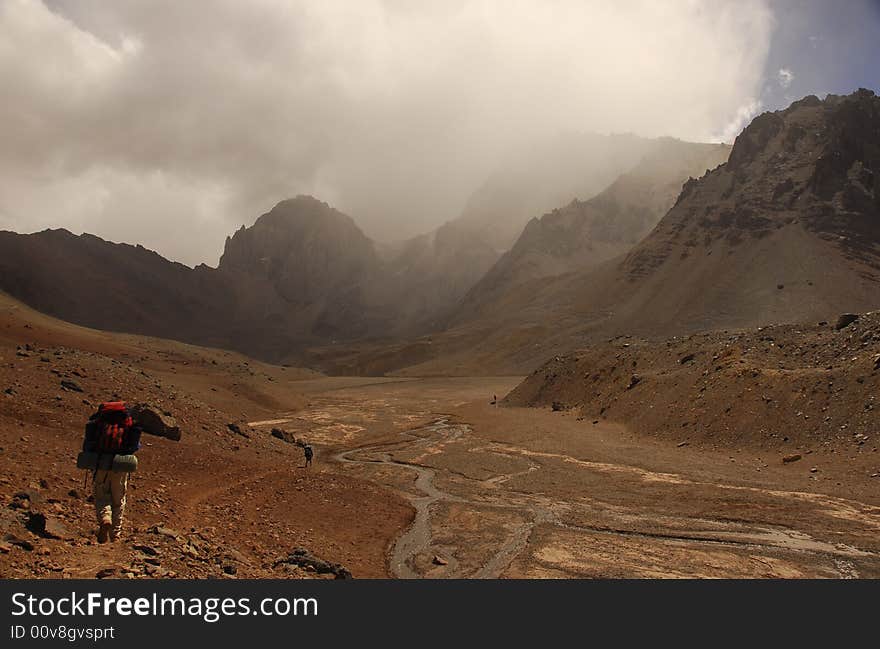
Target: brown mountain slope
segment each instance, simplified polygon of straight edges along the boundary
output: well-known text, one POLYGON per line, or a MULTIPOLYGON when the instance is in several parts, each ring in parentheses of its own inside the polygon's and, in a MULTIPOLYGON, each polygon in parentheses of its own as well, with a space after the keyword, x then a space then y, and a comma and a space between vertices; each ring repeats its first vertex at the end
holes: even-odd
POLYGON ((301 196, 278 203, 270 212, 259 217, 251 227, 243 227, 228 239, 216 273, 234 289, 235 318, 231 335, 234 347, 263 358, 293 360, 302 345, 321 340, 344 339, 367 336, 381 329, 385 320, 368 294, 371 286, 380 281, 381 263, 372 241, 363 234, 350 217, 311 197, 301 196))
POLYGON ((812 465, 809 455, 819 450, 861 467, 865 476, 880 477, 880 458, 875 437, 880 410, 875 402, 880 380, 880 312, 862 315, 857 321, 839 330, 832 325, 780 325, 754 329, 706 333, 673 338, 661 343, 626 336, 600 342, 573 353, 552 358, 533 373, 504 399, 510 405, 547 407, 578 412, 585 424, 606 418, 621 421, 644 434, 655 435, 678 443, 723 448, 759 447, 778 450, 781 456, 799 455, 812 465))
POLYGON ((217 270, 201 265, 193 269, 167 260, 141 247, 108 242, 91 235, 76 236, 62 230, 24 235, 0 232, 0 289, 42 311, 75 323, 113 331, 145 334, 233 349, 266 359, 291 360, 303 346, 325 339, 362 337, 383 329, 388 316, 368 300, 366 287, 381 282, 383 269, 371 243, 348 217, 309 196, 283 202, 226 241, 226 249, 217 270))
MULTIPOLYGON (((670 155, 668 138, 649 139, 631 135, 565 134, 526 146, 487 179, 468 201, 459 217, 426 234, 400 243, 382 246, 387 265, 385 292, 374 291, 374 295, 395 313, 387 331, 386 342, 442 329, 461 310, 460 302, 475 286, 486 283, 484 276, 519 238, 529 218, 573 199, 588 199, 609 186, 622 174, 630 171, 645 157, 660 156, 668 163, 661 172, 676 178, 665 209, 672 203, 688 173, 674 171, 684 162, 685 154, 670 155)), ((700 155, 704 155, 703 145, 693 145, 700 155)), ((699 164, 690 164, 700 172, 706 169, 699 164)), ((482 294, 471 302, 484 302, 482 294)))
POLYGON ((601 193, 586 201, 575 200, 563 207, 530 221, 511 250, 504 254, 480 282, 472 288, 455 314, 455 321, 461 322, 473 318, 475 313, 491 311, 493 302, 515 286, 534 279, 588 269, 627 252, 651 230, 674 203, 684 182, 692 176, 701 176, 708 170, 726 161, 731 148, 725 145, 697 144, 666 138, 657 140, 642 160, 631 170, 623 174, 601 193))
POLYGON ((685 186, 677 202, 655 229, 619 263, 565 279, 529 301, 531 309, 542 308, 574 321, 567 335, 570 343, 621 333, 662 336, 726 327, 747 327, 782 322, 804 322, 830 319, 843 311, 870 311, 880 305, 880 99, 871 92, 863 90, 844 97, 829 96, 824 102, 810 96, 785 110, 757 117, 737 139, 728 163, 685 186))
POLYGON ((386 263, 384 283, 375 286, 370 296, 394 314, 385 331, 385 341, 394 341, 443 328, 458 308, 462 299, 516 241, 529 218, 578 197, 589 198, 605 188, 621 174, 631 169, 643 156, 660 147, 661 139, 650 139, 629 135, 572 134, 568 133, 524 146, 493 174, 472 194, 459 216, 428 233, 402 242, 379 246, 380 252, 386 263))
POLYGON ((76 236, 65 230, 48 230, 29 235, 0 231, 0 288, 45 313, 88 326, 110 330, 149 334, 187 341, 197 340, 210 344, 222 344, 225 340, 223 315, 231 310, 228 286, 210 269, 203 267, 193 269, 167 260, 143 247, 111 243, 91 235, 76 236))
POLYGON ((271 436, 268 426, 247 427, 246 421, 272 419, 279 412, 300 411, 312 397, 299 386, 321 381, 313 372, 264 364, 234 353, 153 338, 91 330, 47 317, 0 293, 0 517, 0 573, 4 578, 65 577, 94 578, 98 573, 134 577, 299 577, 318 575, 276 562, 298 545, 327 560, 341 562, 357 576, 388 576, 386 553, 389 543, 411 521, 411 507, 398 495, 331 469, 324 461, 305 472, 300 448, 271 436), (130 483, 123 541, 104 545, 95 544, 94 506, 86 499, 91 488, 75 465, 84 423, 99 402, 113 398, 150 402, 174 415, 182 433, 179 442, 144 434, 138 472, 130 483), (45 534, 38 522, 48 519, 53 525, 45 534), (244 434, 236 434, 226 424, 236 422, 244 434), (155 525, 175 531, 156 533, 155 525), (352 521, 351 511, 363 514, 352 521))
POLYGON ((363 281, 366 275, 373 272, 378 262, 372 241, 365 236, 350 217, 311 197, 301 196, 295 199, 279 202, 270 212, 260 216, 251 227, 242 226, 232 237, 228 237, 217 269, 227 273, 244 273, 266 279, 281 297, 292 304, 305 305, 324 299, 363 281))
POLYGON ((510 154, 508 163, 494 172, 470 197, 455 223, 471 232, 499 252, 509 249, 520 235, 527 222, 535 216, 577 198, 585 199, 593 196, 607 187, 621 174, 629 170, 654 147, 657 141, 629 134, 603 135, 588 133, 566 133, 546 140, 534 142, 510 154))
POLYGON ((395 314, 390 333, 397 335, 409 335, 436 330, 471 287, 475 284, 498 259, 496 250, 471 229, 453 220, 441 226, 432 232, 404 242, 386 253, 386 270, 384 282, 373 290, 395 314))
POLYGON ((685 187, 677 204, 653 231, 619 266, 618 285, 628 287, 631 297, 619 307, 643 332, 651 327, 673 330, 826 318, 840 310, 870 310, 880 302, 880 99, 865 89, 846 97, 805 98, 783 111, 761 115, 737 139, 728 164, 685 187))
POLYGON ((88 234, 77 236, 61 229, 26 235, 0 231, 0 289, 42 311, 74 323, 119 332, 138 333, 238 350, 267 360, 294 362, 307 345, 407 333, 430 325, 435 313, 452 306, 495 258, 495 252, 473 242, 454 227, 442 228, 428 241, 413 241, 390 260, 379 258, 374 245, 349 217, 312 197, 302 196, 282 202, 228 239, 218 269, 200 265, 194 269, 175 263, 139 246, 112 243, 88 234))

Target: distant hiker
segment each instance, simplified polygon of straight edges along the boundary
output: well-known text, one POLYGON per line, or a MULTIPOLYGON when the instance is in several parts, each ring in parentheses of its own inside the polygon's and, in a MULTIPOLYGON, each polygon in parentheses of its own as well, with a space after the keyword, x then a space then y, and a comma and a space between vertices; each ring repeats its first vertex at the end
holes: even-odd
POLYGON ((100 544, 115 541, 120 537, 126 503, 126 493, 128 482, 128 474, 136 469, 137 459, 134 454, 140 449, 141 428, 133 420, 125 402, 103 402, 86 423, 83 450, 77 459, 77 467, 92 470, 94 502, 99 529, 97 539, 100 544))
POLYGON ((306 463, 306 467, 311 466, 314 454, 312 447, 308 443, 304 447, 304 454, 306 463))
POLYGON ((497 395, 493 394, 493 398, 491 402, 490 401, 490 405, 497 406, 497 395))

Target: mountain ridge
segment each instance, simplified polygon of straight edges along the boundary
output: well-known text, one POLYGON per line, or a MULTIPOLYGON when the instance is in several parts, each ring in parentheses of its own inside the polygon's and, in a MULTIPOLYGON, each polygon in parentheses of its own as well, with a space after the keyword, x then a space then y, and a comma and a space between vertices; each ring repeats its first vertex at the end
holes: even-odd
POLYGON ((555 352, 621 333, 665 337, 711 329, 827 319, 845 310, 864 311, 878 307, 880 296, 880 99, 867 89, 846 96, 806 97, 783 110, 757 116, 735 141, 727 162, 714 167, 705 160, 728 154, 722 146, 661 141, 651 144, 656 153, 665 146, 700 152, 681 156, 681 166, 669 165, 674 156, 640 159, 660 180, 639 184, 642 172, 637 164, 595 197, 574 201, 529 223, 516 245, 496 263, 491 246, 458 220, 394 249, 384 249, 364 235, 354 220, 315 198, 302 196, 284 201, 228 238, 218 268, 182 266, 143 248, 60 231, 21 235, 0 232, 0 288, 50 314, 82 324, 230 348, 277 362, 313 361, 323 369, 342 372, 472 373, 525 371, 555 352), (498 295, 476 295, 497 269, 522 252, 526 273, 506 284, 498 295), (673 204, 654 225, 664 200, 673 204), (480 307, 462 315, 469 299, 480 307), (481 281, 473 277, 492 265, 481 281), (694 170, 699 179, 679 177, 694 170))
POLYGON ((624 334, 659 340, 703 331, 746 328, 783 323, 807 323, 833 319, 843 312, 868 312, 880 306, 880 98, 863 89, 846 96, 808 97, 783 110, 758 116, 736 140, 728 162, 685 184, 674 204, 649 234, 627 253, 590 269, 531 279, 511 289, 475 317, 454 322, 446 331, 400 346, 397 351, 364 349, 348 358, 340 354, 340 366, 381 367, 384 371, 416 375, 491 371, 515 374, 530 371, 550 356, 624 334))

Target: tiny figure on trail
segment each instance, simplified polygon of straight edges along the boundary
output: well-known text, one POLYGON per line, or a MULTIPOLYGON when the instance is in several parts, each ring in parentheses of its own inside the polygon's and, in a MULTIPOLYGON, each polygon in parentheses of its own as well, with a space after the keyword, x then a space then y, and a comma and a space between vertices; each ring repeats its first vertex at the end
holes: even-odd
POLYGON ((303 449, 306 463, 306 467, 311 466, 314 455, 313 448, 308 444, 306 444, 303 449))
POLYGON ((135 454, 140 448, 141 427, 133 421, 130 411, 123 401, 102 403, 86 424, 82 451, 77 458, 77 468, 92 470, 94 504, 99 527, 97 538, 99 543, 114 542, 120 537, 124 516, 129 473, 136 470, 137 460, 135 454))
POLYGON ((490 401, 490 405, 497 406, 497 395, 493 393, 493 397, 491 403, 490 401))

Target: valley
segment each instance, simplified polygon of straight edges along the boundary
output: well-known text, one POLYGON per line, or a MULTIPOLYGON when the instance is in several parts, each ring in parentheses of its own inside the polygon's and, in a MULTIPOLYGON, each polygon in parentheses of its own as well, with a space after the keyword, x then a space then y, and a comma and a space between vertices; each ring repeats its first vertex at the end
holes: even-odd
POLYGON ((820 445, 802 448, 808 460, 782 462, 790 448, 780 440, 695 439, 683 446, 677 437, 640 435, 618 421, 582 417, 580 409, 524 408, 490 402, 515 388, 521 377, 445 378, 324 377, 307 371, 263 365, 218 351, 82 329, 53 320, 7 300, 2 328, 2 378, 12 389, 0 414, 0 496, 4 503, 0 572, 7 577, 331 577, 340 572, 361 577, 880 577, 879 505, 876 449, 857 456, 820 445), (73 462, 88 401, 114 390, 128 399, 167 403, 184 427, 180 443, 147 435, 129 497, 130 527, 124 541, 106 547, 94 543, 91 507, 73 462), (271 435, 276 428, 317 448, 316 466, 303 468, 300 448, 271 435), (83 393, 50 388, 64 375, 76 380, 83 393), (39 531, 32 522, 41 515, 55 523, 39 531), (32 352, 11 342, 27 336, 32 352), (225 424, 238 421, 240 435, 225 424))
POLYGON ((228 237, 217 267, 183 266, 144 248, 60 230, 0 235, 0 576, 17 578, 654 578, 659 577, 880 578, 880 458, 877 435, 880 368, 880 98, 864 88, 849 95, 805 98, 754 118, 731 146, 625 136, 575 136, 544 151, 565 161, 566 174, 548 173, 537 160, 523 160, 485 180, 458 217, 405 242, 373 242, 350 216, 309 195, 286 199, 228 237), (74 468, 85 422, 102 402, 142 403, 165 426, 146 435, 129 491, 128 526, 118 543, 97 544, 89 475, 74 468))
POLYGON ((850 463, 818 450, 810 458, 822 464, 822 481, 817 483, 808 466, 784 464, 781 452, 744 448, 722 451, 646 439, 613 422, 590 423, 570 413, 492 406, 487 399, 472 399, 475 391, 489 395, 499 380, 439 379, 345 388, 319 398, 316 410, 302 415, 311 421, 329 408, 354 413, 347 425, 375 421, 376 411, 362 411, 364 405, 392 411, 427 400, 434 405, 426 423, 401 431, 382 443, 345 442, 355 448, 336 454, 342 471, 400 490, 416 509, 414 523, 393 543, 389 569, 395 577, 468 578, 505 577, 876 577, 880 568, 876 531, 880 525, 880 505, 873 479, 850 463))

